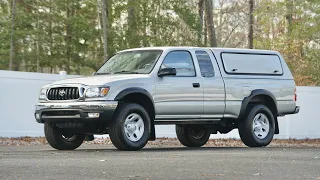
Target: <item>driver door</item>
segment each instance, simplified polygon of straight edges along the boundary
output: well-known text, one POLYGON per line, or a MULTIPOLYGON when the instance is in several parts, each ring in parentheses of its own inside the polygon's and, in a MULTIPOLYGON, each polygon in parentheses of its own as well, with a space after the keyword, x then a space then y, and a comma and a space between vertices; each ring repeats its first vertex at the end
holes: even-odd
POLYGON ((156 90, 155 97, 156 119, 159 120, 190 119, 195 118, 200 118, 203 113, 203 96, 202 79, 197 73, 192 56, 190 52, 185 50, 175 50, 168 53, 164 59, 160 68, 175 68, 177 72, 175 76, 169 76, 157 77, 155 85, 156 90))

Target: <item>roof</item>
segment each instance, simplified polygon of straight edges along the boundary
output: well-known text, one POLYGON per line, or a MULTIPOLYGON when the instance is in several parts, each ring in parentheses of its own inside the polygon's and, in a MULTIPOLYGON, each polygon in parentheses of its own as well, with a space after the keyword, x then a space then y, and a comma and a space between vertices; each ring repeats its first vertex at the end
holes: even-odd
POLYGON ((233 52, 252 53, 272 53, 276 54, 279 52, 271 50, 254 49, 236 48, 226 48, 214 47, 216 48, 208 47, 201 47, 183 46, 158 46, 154 47, 145 47, 139 48, 127 49, 119 52, 131 51, 138 50, 168 50, 172 49, 179 50, 179 49, 184 50, 205 49, 210 49, 214 51, 221 52, 233 52))

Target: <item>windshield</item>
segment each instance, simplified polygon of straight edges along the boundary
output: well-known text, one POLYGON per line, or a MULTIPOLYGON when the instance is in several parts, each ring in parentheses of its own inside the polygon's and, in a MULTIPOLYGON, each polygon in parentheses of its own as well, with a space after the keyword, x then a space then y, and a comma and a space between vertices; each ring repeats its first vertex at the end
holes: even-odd
POLYGON ((116 73, 123 74, 147 74, 151 72, 154 66, 162 52, 162 50, 135 50, 137 51, 132 51, 122 52, 117 54, 112 57, 97 71, 96 75, 103 74, 118 74, 116 73))

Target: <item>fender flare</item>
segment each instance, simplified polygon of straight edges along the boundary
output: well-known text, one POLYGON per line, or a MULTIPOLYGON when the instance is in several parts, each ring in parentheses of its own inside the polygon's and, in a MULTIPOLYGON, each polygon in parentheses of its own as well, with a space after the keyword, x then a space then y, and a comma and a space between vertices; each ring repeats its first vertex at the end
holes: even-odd
MULTIPOLYGON (((123 90, 119 93, 118 94, 114 99, 116 101, 118 101, 126 96, 130 94, 137 93, 143 94, 147 96, 150 100, 152 103, 154 114, 155 116, 155 107, 153 99, 150 93, 146 90, 142 88, 136 87, 131 87, 133 88, 128 88, 123 90)), ((155 129, 154 118, 156 117, 152 117, 151 119, 151 123, 150 136, 149 140, 155 140, 156 138, 155 129)))
POLYGON ((128 88, 123 90, 119 93, 118 94, 115 98, 114 100, 118 101, 119 100, 126 96, 127 95, 134 93, 140 93, 145 95, 149 97, 149 98, 152 102, 154 105, 153 99, 150 93, 146 90, 142 88, 136 87, 131 87, 133 88, 128 88))
MULTIPOLYGON (((245 115, 247 107, 251 99, 255 97, 260 95, 264 95, 268 96, 272 99, 274 103, 276 108, 275 107, 276 112, 274 112, 276 116, 279 114, 278 113, 277 106, 277 102, 275 97, 270 91, 262 89, 255 89, 257 90, 253 90, 249 96, 244 98, 242 102, 241 109, 240 108, 239 118, 243 118, 245 115)), ((278 117, 276 117, 274 117, 276 118, 278 117)))

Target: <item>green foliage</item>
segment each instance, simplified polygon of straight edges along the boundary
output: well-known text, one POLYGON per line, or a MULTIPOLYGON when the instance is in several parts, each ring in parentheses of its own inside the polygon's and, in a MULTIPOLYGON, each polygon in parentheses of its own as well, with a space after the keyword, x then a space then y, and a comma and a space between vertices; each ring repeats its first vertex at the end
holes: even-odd
POLYGON ((256 16, 258 17, 255 41, 257 48, 278 50, 283 54, 288 64, 294 75, 298 85, 320 85, 320 53, 320 10, 320 1, 296 1, 295 0, 291 10, 286 5, 287 1, 271 1, 263 0, 256 12, 256 16), (288 17, 289 19, 291 13, 292 19, 292 24, 289 24, 288 17), (291 32, 287 31, 291 28, 291 32))
MULTIPOLYGON (((16 12, 14 34, 14 54, 13 58, 14 70, 27 71, 37 71, 51 73, 56 73, 60 70, 67 70, 69 74, 76 74, 89 75, 103 63, 104 56, 101 6, 102 0, 16 0, 16 12)), ((208 46, 206 23, 201 22, 198 6, 199 0, 107 0, 107 9, 108 21, 107 30, 108 52, 109 57, 118 51, 129 48, 152 46, 208 46)), ((288 1, 273 0, 256 0, 254 11, 254 47, 258 49, 271 49, 279 51, 283 54, 291 69, 299 85, 320 85, 320 0, 295 1, 291 10, 288 1), (292 23, 289 28, 288 17, 291 13, 292 23), (290 34, 287 29, 291 29, 290 34)), ((248 20, 248 0, 215 0, 214 4, 213 15, 218 46, 229 47, 247 47, 248 20)), ((10 56, 11 28, 11 10, 12 0, 0 0, 0 69, 8 69, 10 56)))

